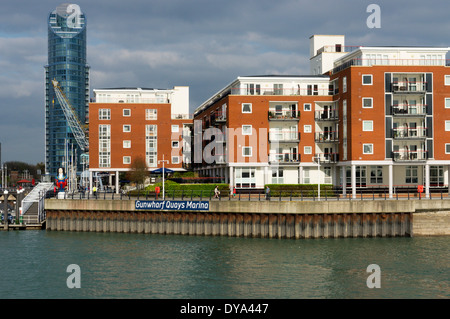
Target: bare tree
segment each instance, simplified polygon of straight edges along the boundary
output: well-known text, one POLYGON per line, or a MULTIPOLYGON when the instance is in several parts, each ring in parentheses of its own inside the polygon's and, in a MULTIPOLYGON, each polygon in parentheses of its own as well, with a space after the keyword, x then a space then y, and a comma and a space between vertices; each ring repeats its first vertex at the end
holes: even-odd
POLYGON ((148 176, 148 171, 146 162, 144 158, 140 157, 135 157, 131 164, 131 169, 132 170, 127 173, 127 179, 131 181, 132 182, 136 183, 137 189, 141 189, 147 176, 148 176))

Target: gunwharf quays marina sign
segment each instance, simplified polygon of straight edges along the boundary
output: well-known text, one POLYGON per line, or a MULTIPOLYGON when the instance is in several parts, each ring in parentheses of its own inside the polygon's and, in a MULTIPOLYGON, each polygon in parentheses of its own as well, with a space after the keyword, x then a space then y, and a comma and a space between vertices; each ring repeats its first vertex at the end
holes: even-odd
POLYGON ((168 210, 187 211, 191 210, 196 211, 209 211, 209 201, 192 201, 164 200, 160 201, 156 200, 135 200, 135 210, 168 210))

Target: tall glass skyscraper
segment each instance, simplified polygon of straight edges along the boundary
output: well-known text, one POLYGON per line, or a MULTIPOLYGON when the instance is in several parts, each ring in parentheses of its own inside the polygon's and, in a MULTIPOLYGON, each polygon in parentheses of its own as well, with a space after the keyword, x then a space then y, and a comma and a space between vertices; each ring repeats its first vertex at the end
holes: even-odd
POLYGON ((82 153, 68 125, 62 108, 57 98, 52 84, 52 80, 58 81, 61 88, 82 125, 86 124, 88 116, 89 96, 89 68, 86 57, 86 17, 81 11, 78 5, 68 4, 62 4, 49 14, 48 21, 48 63, 45 67, 46 86, 45 90, 45 121, 46 173, 54 177, 59 167, 63 167, 72 163, 76 164, 78 174, 83 168, 80 157, 82 153))

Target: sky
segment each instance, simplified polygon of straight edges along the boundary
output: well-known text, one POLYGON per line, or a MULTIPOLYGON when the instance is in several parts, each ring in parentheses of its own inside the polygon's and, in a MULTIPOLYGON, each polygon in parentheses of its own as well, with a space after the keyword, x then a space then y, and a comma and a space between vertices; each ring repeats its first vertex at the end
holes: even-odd
MULTIPOLYGON (((337 34, 346 36, 346 45, 382 46, 386 45, 417 46, 450 46, 450 2, 443 0, 398 0, 394 1, 380 0, 269 0, 140 0, 79 0, 71 3, 79 5, 87 20, 87 60, 91 68, 90 81, 91 97, 93 89, 108 87, 146 87, 169 89, 175 86, 190 86, 190 112, 239 76, 276 74, 281 75, 309 75, 309 37, 315 34, 337 34), (380 9, 380 28, 368 28, 367 21, 374 11, 366 12, 369 4, 377 4, 380 9)), ((2 0, 0 4, 0 137, 2 162, 21 161, 32 164, 45 161, 45 76, 44 67, 47 63, 47 15, 65 1, 35 0, 2 0)))

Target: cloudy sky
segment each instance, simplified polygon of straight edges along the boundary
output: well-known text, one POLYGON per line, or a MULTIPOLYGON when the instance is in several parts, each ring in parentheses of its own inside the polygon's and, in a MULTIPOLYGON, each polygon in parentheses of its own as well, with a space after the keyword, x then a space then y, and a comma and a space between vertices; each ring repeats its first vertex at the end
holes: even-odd
MULTIPOLYGON (((378 0, 269 0, 139 0, 79 0, 75 2, 87 16, 88 40, 88 62, 91 67, 91 88, 129 86, 163 88, 178 86, 190 86, 190 106, 191 112, 205 100, 239 76, 262 74, 309 74, 309 37, 314 34, 346 34, 346 45, 409 45, 450 46, 450 2, 443 0, 398 0, 394 1, 378 0), (381 28, 371 29, 367 27, 367 6, 373 3, 379 5, 381 10, 381 28)), ((47 62, 47 14, 65 1, 35 0, 2 0, 0 4, 0 142, 2 146, 2 162, 16 160, 34 164, 44 161, 44 66, 47 62)))

